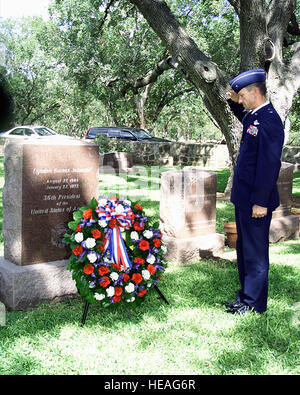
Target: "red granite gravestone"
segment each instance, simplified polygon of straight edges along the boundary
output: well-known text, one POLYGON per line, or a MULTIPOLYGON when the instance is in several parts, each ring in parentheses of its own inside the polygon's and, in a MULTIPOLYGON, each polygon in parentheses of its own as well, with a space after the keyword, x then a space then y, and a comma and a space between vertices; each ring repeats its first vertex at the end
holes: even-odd
POLYGON ((73 211, 87 204, 93 197, 97 198, 98 192, 98 182, 99 160, 98 146, 74 140, 60 140, 60 144, 42 139, 32 144, 32 140, 24 140, 7 144, 5 148, 5 184, 3 190, 3 224, 4 258, 0 256, 0 298, 10 310, 19 310, 33 306, 39 301, 77 293, 76 287, 71 272, 66 269, 71 252, 62 242, 63 234, 69 231, 67 224, 73 219, 73 211))
POLYGON ((216 234, 216 197, 217 177, 215 173, 193 168, 194 169, 173 170, 162 173, 161 182, 160 215, 160 219, 161 223, 160 227, 163 233, 163 239, 168 248, 168 259, 173 259, 178 263, 186 262, 198 258, 201 252, 208 252, 212 254, 221 252, 224 247, 224 235, 216 234))
POLYGON ((286 162, 282 162, 277 184, 280 200, 280 205, 274 211, 272 215, 272 219, 270 228, 269 239, 271 243, 273 243, 291 238, 297 237, 299 233, 297 217, 291 214, 292 198, 293 176, 294 165, 286 162))
POLYGON ((72 220, 72 213, 80 207, 87 204, 97 191, 98 183, 97 175, 99 160, 98 147, 92 146, 24 145, 23 152, 22 191, 22 247, 20 263, 15 263, 25 265, 42 262, 49 262, 68 258, 70 254, 69 248, 62 244, 62 237, 68 230, 67 223, 72 220))

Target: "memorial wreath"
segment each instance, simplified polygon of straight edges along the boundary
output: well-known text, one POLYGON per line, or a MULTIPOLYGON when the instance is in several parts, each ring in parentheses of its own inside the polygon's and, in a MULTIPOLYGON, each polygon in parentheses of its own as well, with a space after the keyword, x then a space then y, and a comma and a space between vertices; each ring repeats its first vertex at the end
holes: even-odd
POLYGON ((122 198, 114 197, 107 198, 103 197, 97 201, 94 197, 87 206, 83 207, 73 213, 73 221, 69 222, 68 226, 73 232, 64 234, 64 242, 69 245, 72 251, 67 269, 72 271, 72 276, 80 293, 90 304, 99 299, 104 307, 121 301, 130 302, 135 302, 143 300, 145 296, 159 281, 166 267, 164 256, 166 249, 162 242, 162 234, 158 228, 158 223, 152 223, 145 214, 141 205, 122 198))

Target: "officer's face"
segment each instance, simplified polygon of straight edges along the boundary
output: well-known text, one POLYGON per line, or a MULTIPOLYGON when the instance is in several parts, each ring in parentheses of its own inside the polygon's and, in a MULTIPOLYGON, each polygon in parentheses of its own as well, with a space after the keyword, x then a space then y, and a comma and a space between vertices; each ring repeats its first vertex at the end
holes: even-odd
POLYGON ((255 88, 253 88, 249 90, 246 88, 244 88, 240 90, 238 94, 239 95, 239 99, 238 102, 243 105, 243 107, 247 110, 252 110, 256 108, 256 99, 257 99, 256 95, 255 88))

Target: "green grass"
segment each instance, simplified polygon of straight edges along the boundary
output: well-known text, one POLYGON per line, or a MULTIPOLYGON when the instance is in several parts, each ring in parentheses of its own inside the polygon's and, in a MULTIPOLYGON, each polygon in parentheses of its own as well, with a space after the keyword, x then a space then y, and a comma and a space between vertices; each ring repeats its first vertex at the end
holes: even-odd
POLYGON ((294 172, 293 177, 293 195, 298 196, 300 196, 300 171, 296 171, 298 172, 294 172))
MULTIPOLYGON (((224 259, 218 260, 201 260, 178 266, 170 263, 159 286, 171 305, 166 305, 153 290, 139 308, 129 305, 116 305, 102 310, 97 303, 90 306, 85 326, 80 325, 84 302, 80 297, 66 298, 60 302, 42 303, 32 310, 7 312, 6 327, 0 327, 0 374, 18 375, 57 374, 133 374, 137 375, 170 374, 217 374, 294 375, 300 373, 299 357, 300 315, 300 264, 299 259, 300 249, 299 238, 270 246, 270 279, 268 310, 263 314, 252 313, 239 317, 226 314, 221 304, 222 300, 233 300, 239 287, 236 262, 224 259)), ((159 216, 159 196, 160 170, 140 169, 140 175, 119 176, 102 175, 99 184, 99 193, 108 195, 117 193, 133 200, 142 200, 148 215, 159 216)), ((222 232, 224 222, 235 219, 231 203, 217 202, 217 231, 222 232)))

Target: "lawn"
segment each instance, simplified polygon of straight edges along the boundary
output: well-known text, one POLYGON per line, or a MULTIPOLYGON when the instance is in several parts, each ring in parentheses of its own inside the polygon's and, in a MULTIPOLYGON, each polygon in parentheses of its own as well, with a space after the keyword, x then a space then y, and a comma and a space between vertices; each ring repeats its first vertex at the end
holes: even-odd
POLYGON ((293 179, 293 195, 298 196, 300 196, 300 171, 296 171, 298 172, 294 172, 293 179))
MULTIPOLYGON (((226 314, 221 304, 222 300, 233 300, 239 285, 237 273, 236 262, 225 259, 217 260, 201 260, 178 266, 170 263, 159 286, 171 305, 164 304, 153 289, 141 306, 123 305, 114 305, 107 309, 100 309, 98 304, 90 306, 85 326, 80 325, 84 301, 77 296, 57 302, 42 303, 32 310, 7 312, 6 327, 0 327, 0 374, 52 374, 56 375, 77 374, 133 374, 138 375, 171 374, 222 375, 226 374, 285 375, 296 375, 300 373, 299 355, 300 317, 300 264, 299 259, 300 247, 299 239, 270 245, 270 285, 268 311, 263 314, 252 313, 239 317, 226 314)), ((107 174, 102 176, 99 182, 99 195, 119 194, 134 200, 141 200, 148 215, 159 217, 159 189, 161 168, 141 168, 138 174, 114 176, 107 174)), ((223 232, 223 223, 234 219, 233 208, 229 202, 217 202, 217 232, 223 232)), ((218 184, 219 191, 225 186, 223 182, 218 184)))

